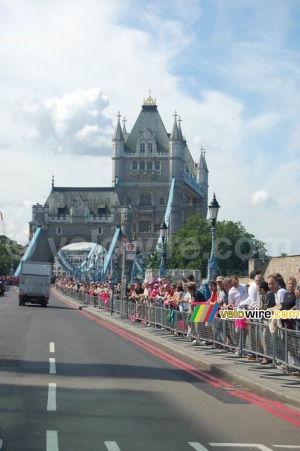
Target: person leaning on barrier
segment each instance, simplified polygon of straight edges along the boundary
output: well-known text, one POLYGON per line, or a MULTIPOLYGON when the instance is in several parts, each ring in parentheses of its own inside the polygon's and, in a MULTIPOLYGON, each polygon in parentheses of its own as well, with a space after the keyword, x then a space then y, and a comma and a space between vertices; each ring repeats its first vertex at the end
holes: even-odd
POLYGON ((159 285, 156 283, 151 283, 148 292, 147 300, 149 311, 148 323, 147 326, 150 327, 154 326, 155 316, 155 311, 154 309, 159 296, 159 290, 158 292, 159 285))
POLYGON ((141 286, 139 282, 135 282, 133 286, 133 290, 131 296, 131 300, 135 302, 136 304, 136 318, 139 320, 141 320, 142 312, 142 307, 144 300, 144 290, 142 286, 141 286))
MULTIPOLYGON (((277 273, 274 273, 269 276, 267 280, 268 284, 270 290, 274 292, 275 296, 275 306, 267 310, 273 311, 282 309, 282 304, 284 300, 285 293, 287 293, 286 286, 281 274, 277 273)), ((285 345, 284 338, 280 330, 278 329, 282 324, 280 319, 272 318, 269 321, 269 328, 271 333, 276 335, 278 341, 278 345, 277 354, 283 358, 285 351, 285 345)), ((275 362, 280 369, 285 369, 284 365, 277 362, 275 362)))
POLYGON ((285 294, 287 293, 286 286, 281 275, 278 273, 274 273, 269 276, 267 280, 269 288, 274 294, 275 296, 275 306, 270 309, 271 310, 277 309, 281 309, 282 306, 280 306, 283 302, 285 294))
POLYGON ((225 296, 224 288, 223 285, 224 277, 222 276, 218 276, 216 280, 217 284, 217 292, 218 302, 221 306, 223 304, 223 300, 225 296))
POLYGON ((200 290, 197 287, 195 282, 189 282, 187 286, 189 291, 191 292, 191 296, 193 299, 193 301, 194 305, 198 304, 202 302, 206 302, 206 300, 204 296, 200 290))
POLYGON ((183 284, 184 289, 184 293, 183 298, 184 296, 184 303, 189 307, 185 310, 187 314, 186 316, 186 320, 188 327, 187 333, 186 337, 190 339, 192 331, 191 330, 191 324, 189 321, 190 318, 193 310, 192 303, 194 299, 192 295, 194 289, 194 285, 189 283, 185 283, 187 284, 183 284))
MULTIPOLYGON (((234 322, 229 320, 230 319, 226 319, 225 322, 225 350, 229 350, 234 343, 234 322)), ((229 308, 232 308, 232 304, 231 306, 229 306, 228 301, 228 294, 231 287, 232 287, 231 278, 224 278, 222 284, 222 289, 224 293, 224 295, 222 299, 223 302, 220 308, 225 310, 229 308)))
MULTIPOLYGON (((283 301, 269 310, 273 311, 278 310, 284 311, 295 310, 296 306, 296 302, 297 298, 295 293, 297 282, 294 277, 289 277, 287 281, 287 290, 284 294, 283 301)), ((298 345, 290 334, 287 336, 288 344, 287 342, 288 352, 288 362, 292 364, 296 361, 298 364, 298 345)), ((295 319, 285 318, 287 319, 281 319, 279 325, 287 329, 292 330, 296 329, 295 319)), ((280 339, 283 340, 283 338, 280 334, 280 339)))
MULTIPOLYGON (((229 291, 228 296, 228 305, 233 308, 242 309, 244 303, 248 297, 247 286, 239 284, 239 279, 235 276, 231 276, 231 282, 232 286, 229 291)), ((243 353, 244 348, 245 348, 247 332, 247 325, 243 317, 240 321, 235 320, 235 325, 237 330, 239 334, 239 345, 235 355, 237 357, 241 357, 243 353)))
MULTIPOLYGON (((251 310, 257 309, 257 305, 259 301, 258 286, 257 281, 260 281, 260 277, 257 277, 261 274, 256 270, 252 270, 249 275, 251 281, 248 287, 248 291, 247 308, 251 310)), ((249 338, 249 345, 252 350, 255 346, 256 341, 257 339, 256 332, 255 328, 250 325, 249 338)), ((250 352, 248 356, 248 361, 256 361, 256 354, 250 352)), ((250 322, 256 322, 256 320, 250 320, 250 322)))
MULTIPOLYGON (((295 291, 296 298, 296 302, 295 307, 297 311, 300 311, 300 286, 298 285, 295 291)), ((299 318, 295 320, 295 330, 298 332, 300 332, 300 318, 299 318)), ((300 340, 300 337, 299 338, 300 340)))
POLYGON ((222 332, 222 328, 223 326, 221 322, 219 311, 223 302, 219 300, 218 295, 219 294, 218 289, 218 282, 214 280, 211 280, 209 286, 210 291, 212 296, 208 299, 207 304, 208 302, 211 306, 212 305, 218 304, 218 310, 215 316, 215 318, 219 318, 216 320, 215 331, 215 336, 214 338, 216 343, 216 347, 218 348, 222 348, 223 341, 222 332))
MULTIPOLYGON (((262 319, 261 322, 263 324, 262 328, 262 345, 265 356, 260 363, 263 365, 271 364, 272 360, 269 356, 273 355, 273 342, 271 333, 269 329, 268 322, 270 322, 266 319, 262 319)), ((259 299, 258 308, 261 310, 266 310, 275 307, 275 296, 274 292, 270 291, 269 288, 268 283, 264 281, 259 283, 258 289, 259 295, 259 299)))

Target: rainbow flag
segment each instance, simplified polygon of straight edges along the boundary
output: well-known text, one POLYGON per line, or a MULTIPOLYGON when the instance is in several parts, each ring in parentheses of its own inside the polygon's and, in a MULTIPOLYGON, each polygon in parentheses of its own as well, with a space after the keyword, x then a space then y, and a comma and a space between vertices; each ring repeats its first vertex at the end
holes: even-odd
POLYGON ((194 311, 189 321, 190 322, 212 322, 217 312, 218 308, 218 304, 214 304, 212 305, 205 303, 201 303, 196 306, 194 311))

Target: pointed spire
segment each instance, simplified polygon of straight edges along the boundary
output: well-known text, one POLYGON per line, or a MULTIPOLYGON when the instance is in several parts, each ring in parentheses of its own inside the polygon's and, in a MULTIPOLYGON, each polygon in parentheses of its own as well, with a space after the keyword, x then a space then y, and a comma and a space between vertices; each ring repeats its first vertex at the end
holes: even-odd
POLYGON ((123 135, 127 135, 128 134, 126 128, 126 121, 127 121, 124 115, 123 120, 123 127, 122 129, 123 135))
POLYGON ((178 127, 179 131, 180 139, 184 140, 182 132, 181 125, 182 120, 180 116, 178 118, 178 127))
POLYGON ((208 171, 205 155, 206 153, 205 148, 201 146, 200 151, 201 149, 201 152, 199 162, 199 167, 200 169, 204 169, 208 171))
POLYGON ((124 140, 124 138, 121 127, 120 120, 121 115, 120 112, 119 112, 117 116, 118 118, 118 122, 115 131, 112 141, 119 141, 124 140))
POLYGON ((174 116, 175 118, 173 128, 170 136, 170 140, 181 140, 182 138, 182 134, 178 126, 177 121, 177 114, 176 110, 174 116))

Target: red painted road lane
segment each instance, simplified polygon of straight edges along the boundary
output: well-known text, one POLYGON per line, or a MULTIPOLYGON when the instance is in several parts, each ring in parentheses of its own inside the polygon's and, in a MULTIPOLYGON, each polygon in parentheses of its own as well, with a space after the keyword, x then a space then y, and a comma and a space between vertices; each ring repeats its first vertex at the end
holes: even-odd
POLYGON ((229 389, 228 393, 235 397, 246 401, 252 404, 256 405, 274 415, 300 428, 300 413, 291 408, 287 407, 283 404, 277 401, 273 401, 253 393, 243 390, 236 391, 234 386, 218 377, 201 370, 177 358, 172 356, 153 345, 143 341, 137 337, 129 333, 119 329, 119 328, 93 316, 83 310, 78 310, 75 306, 64 299, 63 297, 53 290, 52 293, 56 299, 63 303, 71 309, 75 310, 88 319, 108 329, 129 341, 144 349, 148 352, 166 362, 184 371, 198 379, 211 385, 215 388, 224 389, 229 389))

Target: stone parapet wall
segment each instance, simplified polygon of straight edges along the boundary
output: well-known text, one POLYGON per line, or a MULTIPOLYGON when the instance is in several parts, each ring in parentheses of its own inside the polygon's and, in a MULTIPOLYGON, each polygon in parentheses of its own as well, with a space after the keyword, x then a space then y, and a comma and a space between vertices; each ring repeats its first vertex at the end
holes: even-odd
MULTIPOLYGON (((295 256, 279 257, 273 257, 267 262, 260 259, 253 259, 249 260, 249 273, 254 269, 260 270, 264 276, 265 281, 269 275, 276 272, 280 273, 285 281, 291 276, 297 278, 298 273, 298 269, 300 269, 300 255, 293 255, 295 256)), ((173 269, 167 269, 167 273, 166 275, 167 279, 175 282, 180 281, 183 277, 187 277, 188 275, 193 274, 197 283, 199 284, 201 280, 201 270, 173 269)), ((159 270, 149 269, 146 272, 145 279, 148 280, 152 278, 158 278, 159 270)), ((241 284, 249 284, 249 276, 238 276, 241 284)))
POLYGON ((285 281, 286 281, 288 277, 297 277, 298 270, 300 267, 300 258, 299 254, 294 256, 282 257, 272 257, 266 267, 263 274, 264 274, 265 279, 271 274, 276 272, 280 273, 285 281))
POLYGON ((300 268, 300 255, 293 255, 295 256, 277 257, 271 257, 269 261, 265 262, 260 259, 253 259, 249 260, 249 272, 254 269, 261 271, 265 279, 272 273, 280 273, 285 281, 290 277, 297 277, 298 271, 300 268))

